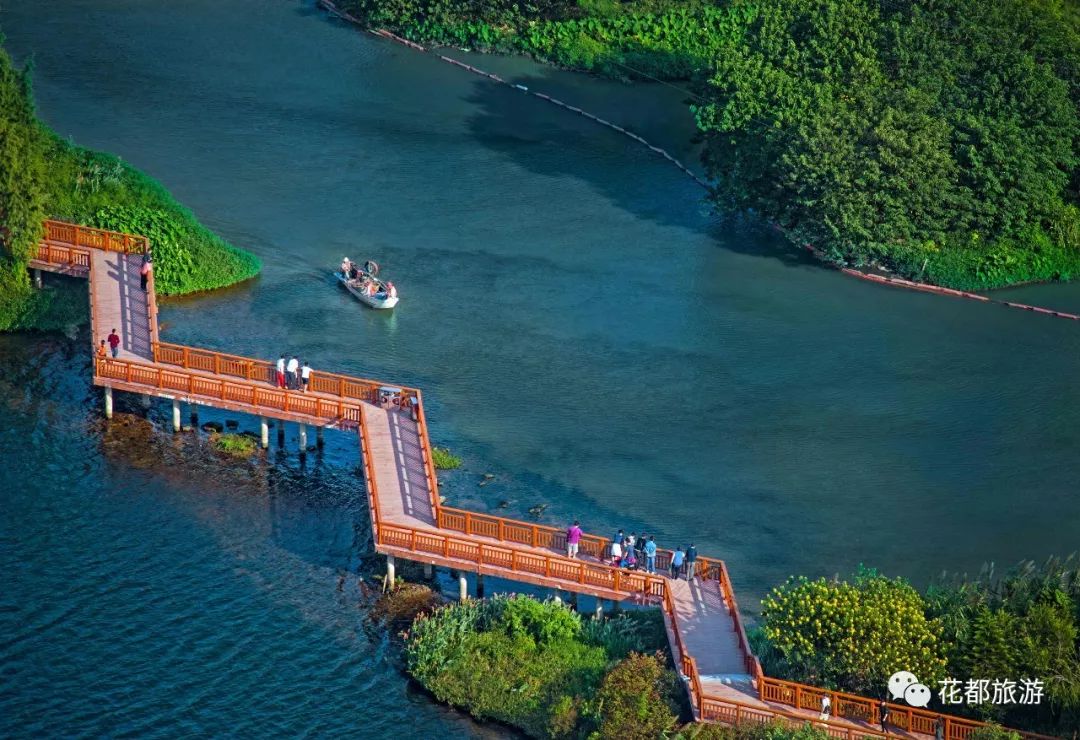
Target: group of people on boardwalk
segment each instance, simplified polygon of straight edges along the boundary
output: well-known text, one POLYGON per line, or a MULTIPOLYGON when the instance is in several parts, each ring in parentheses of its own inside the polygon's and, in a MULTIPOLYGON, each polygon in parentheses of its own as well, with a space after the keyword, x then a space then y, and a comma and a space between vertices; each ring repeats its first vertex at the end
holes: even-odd
POLYGON ((309 390, 312 369, 306 361, 302 361, 295 355, 286 361, 286 355, 282 354, 277 362, 275 380, 278 388, 290 390, 299 390, 305 393, 309 390))
MULTIPOLYGON (((632 570, 642 569, 649 573, 657 573, 656 564, 658 551, 654 536, 643 533, 639 536, 633 531, 627 536, 621 528, 612 539, 605 552, 599 553, 601 561, 609 562, 611 566, 632 570)), ((672 554, 669 565, 669 572, 672 579, 684 577, 688 580, 693 580, 696 575, 697 549, 692 543, 684 549, 680 547, 672 554)), ((579 522, 575 520, 566 533, 567 557, 577 558, 584 533, 580 527, 579 522)))

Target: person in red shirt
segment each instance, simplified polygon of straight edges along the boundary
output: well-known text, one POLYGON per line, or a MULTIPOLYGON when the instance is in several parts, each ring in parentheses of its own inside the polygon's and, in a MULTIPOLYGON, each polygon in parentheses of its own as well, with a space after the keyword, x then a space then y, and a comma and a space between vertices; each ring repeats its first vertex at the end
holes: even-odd
POLYGON ((116 328, 113 328, 107 339, 109 346, 110 346, 113 358, 118 357, 119 346, 121 341, 116 328))

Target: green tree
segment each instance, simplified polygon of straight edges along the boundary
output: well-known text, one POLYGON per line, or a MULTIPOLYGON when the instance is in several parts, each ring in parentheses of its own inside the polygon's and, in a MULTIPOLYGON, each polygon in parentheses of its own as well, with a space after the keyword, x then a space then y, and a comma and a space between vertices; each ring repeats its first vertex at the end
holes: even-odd
POLYGON ((918 593, 902 579, 887 579, 872 571, 861 570, 852 582, 792 578, 785 585, 775 589, 762 600, 761 631, 770 648, 763 657, 771 674, 860 693, 881 694, 891 673, 902 670, 914 672, 924 684, 933 685, 944 676, 945 663, 940 638, 941 624, 925 617, 925 604, 918 593))
POLYGON ((44 184, 45 164, 42 153, 43 135, 34 115, 29 68, 16 69, 8 55, 0 50, 0 330, 11 328, 26 310, 31 293, 26 267, 41 235, 45 196, 44 184))
POLYGON ((678 706, 675 696, 679 686, 673 672, 667 669, 657 655, 643 655, 634 653, 614 667, 605 677, 596 696, 599 718, 598 734, 602 738, 616 740, 652 740, 663 736, 676 725, 678 706))
POLYGON ((1076 30, 1077 11, 1053 0, 923 0, 911 3, 880 3, 873 0, 735 0, 734 8, 747 7, 744 33, 724 35, 718 42, 714 69, 701 89, 706 102, 693 107, 705 144, 704 163, 716 183, 712 197, 722 209, 754 208, 787 230, 797 242, 811 244, 838 263, 881 262, 914 276, 967 287, 988 287, 1013 281, 1068 276, 1080 266, 1075 213, 1078 157, 1080 38, 1076 30))

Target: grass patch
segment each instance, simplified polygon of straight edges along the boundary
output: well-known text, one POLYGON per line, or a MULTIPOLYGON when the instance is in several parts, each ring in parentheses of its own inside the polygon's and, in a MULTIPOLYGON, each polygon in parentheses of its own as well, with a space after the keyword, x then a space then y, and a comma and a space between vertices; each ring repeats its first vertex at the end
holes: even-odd
POLYGON ((258 449, 258 443, 254 438, 243 434, 224 433, 212 435, 212 443, 217 450, 230 455, 241 458, 249 457, 258 449))
POLYGON ((455 469, 461 466, 462 462, 461 458, 454 455, 446 448, 432 447, 432 459, 434 466, 438 469, 444 470, 455 469))

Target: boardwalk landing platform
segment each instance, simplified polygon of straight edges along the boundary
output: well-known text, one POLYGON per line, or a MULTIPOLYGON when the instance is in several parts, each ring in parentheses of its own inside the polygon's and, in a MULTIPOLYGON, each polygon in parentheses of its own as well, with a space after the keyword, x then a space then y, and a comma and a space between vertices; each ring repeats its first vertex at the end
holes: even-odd
MULTIPOLYGON (((388 556, 388 573, 392 578, 395 559, 399 557, 458 570, 464 599, 467 573, 487 575, 605 599, 661 606, 673 654, 697 718, 728 723, 779 721, 795 725, 811 720, 836 738, 931 737, 940 717, 948 740, 963 740, 981 724, 900 705, 891 705, 893 725, 887 735, 868 720, 876 719, 876 701, 768 678, 749 647, 725 563, 701 556, 692 582, 610 567, 608 539, 585 534, 576 560, 565 557, 565 533, 561 530, 443 506, 440 500, 420 390, 329 373, 314 373, 308 393, 277 388, 274 363, 159 341, 156 297, 152 273, 144 290, 139 272, 149 245, 145 238, 50 221, 31 268, 89 279, 93 350, 115 328, 122 339, 117 357, 94 357, 94 384, 105 387, 106 415, 111 418, 113 388, 173 400, 173 428, 179 430, 181 400, 261 416, 263 448, 267 447, 267 418, 298 423, 301 455, 306 449, 306 426, 354 431, 358 435, 376 550, 388 556), (819 722, 817 711, 824 695, 831 697, 834 718, 819 722)), ((659 551, 656 569, 665 573, 672 553, 659 551)))

